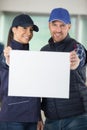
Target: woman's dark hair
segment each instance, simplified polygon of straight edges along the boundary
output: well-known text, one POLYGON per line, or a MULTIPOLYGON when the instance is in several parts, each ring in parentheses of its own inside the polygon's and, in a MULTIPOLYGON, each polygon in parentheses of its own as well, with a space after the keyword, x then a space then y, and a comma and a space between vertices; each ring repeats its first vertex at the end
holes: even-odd
POLYGON ((7 42, 7 46, 10 46, 10 44, 13 39, 13 35, 12 28, 9 29, 9 30, 7 42))

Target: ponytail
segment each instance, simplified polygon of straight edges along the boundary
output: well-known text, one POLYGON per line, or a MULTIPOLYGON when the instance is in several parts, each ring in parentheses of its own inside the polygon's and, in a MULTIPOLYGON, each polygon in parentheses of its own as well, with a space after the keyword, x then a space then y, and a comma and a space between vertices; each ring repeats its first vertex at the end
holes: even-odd
POLYGON ((12 28, 10 28, 8 36, 7 45, 8 46, 10 46, 10 44, 13 39, 13 35, 12 28))

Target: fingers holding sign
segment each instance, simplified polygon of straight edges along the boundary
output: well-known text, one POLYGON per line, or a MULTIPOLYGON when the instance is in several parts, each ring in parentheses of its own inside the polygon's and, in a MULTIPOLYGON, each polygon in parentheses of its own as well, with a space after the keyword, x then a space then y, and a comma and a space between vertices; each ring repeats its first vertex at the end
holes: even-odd
POLYGON ((7 65, 9 65, 10 61, 10 50, 11 50, 13 49, 9 46, 7 47, 5 47, 4 52, 4 57, 5 55, 7 65))
POLYGON ((76 69, 79 65, 80 64, 80 60, 78 56, 75 51, 72 51, 70 54, 70 69, 72 70, 76 69))

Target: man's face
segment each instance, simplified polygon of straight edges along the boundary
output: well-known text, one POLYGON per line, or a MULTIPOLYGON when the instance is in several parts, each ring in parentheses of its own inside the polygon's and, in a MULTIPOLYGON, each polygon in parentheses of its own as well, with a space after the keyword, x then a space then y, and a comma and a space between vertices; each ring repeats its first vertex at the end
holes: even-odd
POLYGON ((61 21, 55 20, 57 21, 50 22, 49 25, 49 29, 52 37, 54 41, 55 42, 59 42, 63 40, 63 38, 64 40, 67 35, 71 26, 71 24, 65 24, 61 21))

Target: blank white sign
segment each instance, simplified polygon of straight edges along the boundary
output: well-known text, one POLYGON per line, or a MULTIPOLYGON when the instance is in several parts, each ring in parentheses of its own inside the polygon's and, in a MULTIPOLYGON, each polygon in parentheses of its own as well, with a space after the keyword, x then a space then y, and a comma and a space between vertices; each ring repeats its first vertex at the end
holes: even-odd
POLYGON ((38 97, 46 97, 63 98, 69 98, 69 87, 70 69, 70 55, 69 53, 61 52, 50 52, 30 51, 26 51, 12 50, 10 53, 10 58, 9 77, 9 84, 8 95, 11 96, 20 96, 31 97, 29 96, 38 97))

